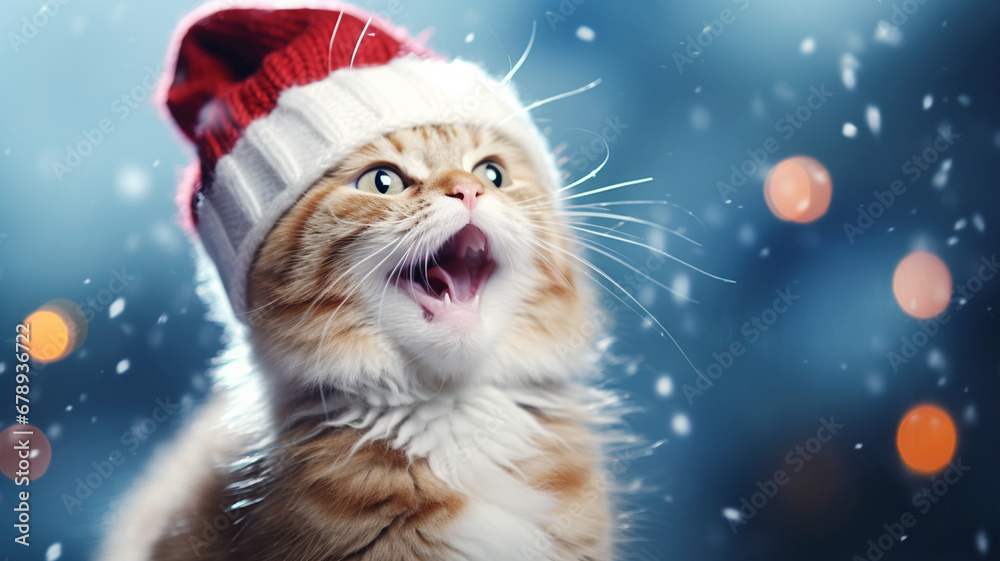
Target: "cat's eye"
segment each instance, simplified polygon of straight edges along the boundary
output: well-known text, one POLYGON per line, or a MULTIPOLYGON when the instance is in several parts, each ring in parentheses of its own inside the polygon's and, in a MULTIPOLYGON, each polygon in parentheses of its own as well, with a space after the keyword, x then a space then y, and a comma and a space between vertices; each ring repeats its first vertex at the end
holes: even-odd
POLYGON ((474 168, 472 173, 484 181, 489 183, 499 188, 509 186, 511 181, 507 172, 500 164, 492 160, 485 160, 474 168))
POLYGON ((365 192, 392 195, 399 193, 408 186, 405 181, 398 172, 389 167, 380 166, 371 169, 362 174, 355 183, 357 189, 365 192))

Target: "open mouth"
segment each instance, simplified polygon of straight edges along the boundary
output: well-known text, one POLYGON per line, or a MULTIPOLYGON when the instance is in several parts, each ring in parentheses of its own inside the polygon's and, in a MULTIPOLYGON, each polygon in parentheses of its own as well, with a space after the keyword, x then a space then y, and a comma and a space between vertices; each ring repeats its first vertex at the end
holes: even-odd
POLYGON ((478 227, 468 224, 447 240, 425 263, 417 263, 396 275, 396 286, 409 295, 422 307, 426 321, 437 321, 451 319, 479 320, 480 292, 495 269, 496 263, 491 257, 487 237, 478 227))

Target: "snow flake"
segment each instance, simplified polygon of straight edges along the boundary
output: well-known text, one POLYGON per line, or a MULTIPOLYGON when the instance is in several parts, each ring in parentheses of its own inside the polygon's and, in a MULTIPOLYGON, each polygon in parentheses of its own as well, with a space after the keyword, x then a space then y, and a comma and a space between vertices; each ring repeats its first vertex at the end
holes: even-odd
POLYGON ((844 53, 841 57, 840 61, 841 73, 841 79, 846 89, 853 90, 856 85, 856 71, 860 65, 857 59, 851 53, 844 53))
POLYGON ((655 387, 657 394, 662 397, 666 397, 671 395, 673 391, 673 381, 668 375, 662 375, 657 379, 655 387))
POLYGON ((881 128, 881 116, 879 108, 875 104, 870 104, 866 107, 865 116, 866 122, 869 129, 875 136, 879 135, 881 128))
POLYGON ((814 37, 805 37, 802 41, 799 47, 801 54, 805 55, 809 55, 815 52, 816 47, 816 43, 814 37))
POLYGON ((894 47, 899 46, 903 38, 902 32, 899 28, 884 20, 879 20, 876 25, 874 36, 874 40, 894 47))
POLYGON ((576 31, 576 37, 581 40, 585 42, 590 42, 594 41, 596 35, 595 31, 591 28, 587 26, 580 26, 576 31))
POLYGON ((689 418, 684 413, 678 413, 673 418, 671 422, 672 429, 680 436, 687 436, 691 430, 691 426, 689 418))
POLYGON ((950 157, 943 161, 934 175, 932 181, 933 186, 938 189, 942 189, 947 185, 949 178, 949 173, 952 167, 953 161, 950 157))
POLYGON ((119 297, 110 305, 108 311, 110 319, 113 319, 120 315, 124 311, 125 307, 125 300, 123 297, 119 297))

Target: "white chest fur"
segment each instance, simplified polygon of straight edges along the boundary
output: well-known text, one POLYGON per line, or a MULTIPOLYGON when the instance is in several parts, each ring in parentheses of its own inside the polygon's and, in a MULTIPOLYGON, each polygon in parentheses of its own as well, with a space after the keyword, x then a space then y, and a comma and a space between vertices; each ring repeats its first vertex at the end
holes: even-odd
POLYGON ((544 530, 557 503, 555 497, 526 483, 517 466, 538 452, 540 440, 555 438, 513 396, 492 387, 481 387, 454 394, 441 394, 417 404, 384 407, 364 412, 355 409, 339 415, 326 423, 332 426, 352 426, 366 431, 357 446, 376 440, 384 440, 413 459, 425 457, 433 474, 466 497, 467 503, 460 516, 447 530, 445 539, 462 560, 522 559, 525 551, 535 552, 533 559, 548 558, 542 552, 552 551, 550 540, 544 530))

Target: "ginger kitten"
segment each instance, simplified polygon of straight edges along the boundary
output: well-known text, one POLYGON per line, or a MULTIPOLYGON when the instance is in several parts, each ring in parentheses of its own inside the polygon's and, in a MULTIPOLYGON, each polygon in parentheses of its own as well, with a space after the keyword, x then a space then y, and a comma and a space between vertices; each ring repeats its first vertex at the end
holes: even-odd
POLYGON ((216 267, 229 300, 211 302, 218 311, 232 305, 234 345, 217 372, 213 397, 170 446, 158 453, 142 482, 132 491, 102 549, 105 560, 520 560, 610 560, 614 554, 613 475, 607 467, 613 397, 588 386, 598 374, 589 336, 598 331, 595 299, 575 260, 579 249, 559 205, 558 180, 548 149, 506 83, 491 80, 470 64, 439 61, 402 33, 348 6, 334 9, 267 10, 213 9, 197 13, 181 31, 166 102, 180 128, 199 148, 200 176, 183 195, 195 229, 216 267))

